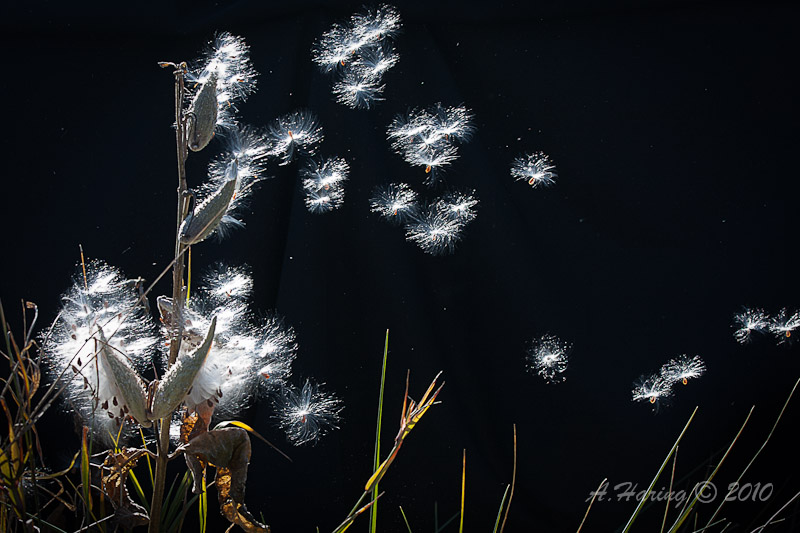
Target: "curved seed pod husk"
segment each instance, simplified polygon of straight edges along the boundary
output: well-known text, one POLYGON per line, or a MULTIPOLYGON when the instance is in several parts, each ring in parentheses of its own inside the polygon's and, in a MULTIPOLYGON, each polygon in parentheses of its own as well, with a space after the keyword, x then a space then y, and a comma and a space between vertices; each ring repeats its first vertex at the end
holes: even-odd
POLYGON ((193 151, 199 151, 206 147, 213 137, 217 121, 218 110, 217 91, 217 76, 211 76, 202 86, 192 102, 187 114, 187 128, 188 146, 193 151))
POLYGON ((138 423, 144 427, 151 427, 146 412, 146 395, 144 382, 134 369, 128 364, 124 357, 109 345, 101 328, 97 325, 97 332, 99 339, 99 350, 98 357, 104 357, 107 362, 117 386, 123 397, 123 404, 128 407, 130 416, 138 423))
POLYGON ((183 244, 189 246, 196 244, 206 239, 217 227, 228 209, 236 189, 236 180, 232 179, 226 182, 222 187, 196 207, 193 212, 182 222, 180 230, 180 239, 183 244))
POLYGON ((211 348, 214 338, 217 317, 213 317, 204 341, 195 351, 181 358, 170 368, 157 385, 152 400, 149 416, 150 420, 155 420, 167 417, 178 407, 188 393, 197 374, 203 365, 211 348))

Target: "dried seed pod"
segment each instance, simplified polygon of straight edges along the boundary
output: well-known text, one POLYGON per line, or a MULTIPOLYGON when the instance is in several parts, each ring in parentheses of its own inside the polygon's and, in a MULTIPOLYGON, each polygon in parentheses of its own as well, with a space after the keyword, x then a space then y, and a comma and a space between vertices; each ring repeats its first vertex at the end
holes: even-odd
MULTIPOLYGON (((110 347, 101 328, 98 325, 97 329, 99 340, 99 356, 104 357, 107 362, 120 393, 121 393, 123 402, 129 406, 132 417, 143 427, 151 427, 146 415, 146 406, 145 385, 142 379, 118 351, 110 347)), ((113 401, 117 406, 117 398, 113 397, 113 401)))
POLYGON ((217 227, 228 209, 236 189, 236 180, 232 179, 226 182, 223 186, 197 206, 194 210, 183 222, 180 228, 180 239, 183 244, 188 246, 196 244, 206 239, 217 227))
POLYGON ((191 387, 195 378, 205 362, 214 338, 217 317, 213 317, 204 341, 195 351, 181 358, 170 368, 157 385, 152 398, 149 415, 150 420, 155 420, 169 416, 181 403, 191 387))
POLYGON ((213 137, 218 115, 217 86, 217 77, 213 74, 202 86, 193 100, 187 114, 187 128, 188 146, 193 151, 199 151, 206 147, 213 137))

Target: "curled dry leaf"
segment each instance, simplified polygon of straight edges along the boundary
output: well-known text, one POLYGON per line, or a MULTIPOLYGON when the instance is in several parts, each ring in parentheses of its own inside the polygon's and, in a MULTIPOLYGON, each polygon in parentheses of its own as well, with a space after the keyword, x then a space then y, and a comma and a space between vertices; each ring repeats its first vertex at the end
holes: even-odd
POLYGON ((133 502, 128 493, 126 483, 129 472, 134 467, 141 456, 148 452, 143 449, 129 449, 124 447, 117 454, 110 450, 103 464, 103 474, 101 480, 101 488, 113 505, 115 512, 115 522, 124 529, 131 529, 137 526, 147 525, 150 521, 144 508, 133 502))
POLYGON ((197 413, 193 412, 194 413, 186 413, 183 419, 180 430, 180 440, 181 444, 186 444, 195 437, 208 431, 207 421, 197 413))
POLYGON ((268 526, 261 524, 247 511, 244 501, 247 473, 251 452, 250 440, 246 431, 236 427, 227 427, 209 431, 195 436, 180 448, 184 454, 195 481, 193 489, 195 493, 202 490, 201 477, 207 464, 215 466, 217 470, 215 482, 217 489, 221 512, 231 523, 239 525, 247 533, 268 533, 270 530, 268 526))

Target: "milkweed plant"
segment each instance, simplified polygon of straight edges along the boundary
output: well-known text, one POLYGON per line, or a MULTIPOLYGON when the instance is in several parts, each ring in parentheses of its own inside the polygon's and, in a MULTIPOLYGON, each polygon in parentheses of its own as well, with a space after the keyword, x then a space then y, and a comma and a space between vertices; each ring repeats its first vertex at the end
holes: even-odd
MULTIPOLYGON (((247 511, 244 501, 246 474, 251 452, 249 426, 234 419, 258 400, 272 401, 275 424, 285 430, 288 442, 297 445, 312 443, 338 425, 342 402, 311 379, 292 384, 292 364, 298 352, 295 331, 276 313, 258 319, 248 304, 254 282, 247 267, 217 264, 192 288, 189 253, 212 237, 223 238, 242 225, 253 190, 263 178, 268 161, 287 164, 300 155, 313 156, 324 134, 316 118, 308 111, 294 112, 261 129, 241 124, 236 112, 239 104, 255 91, 256 74, 250 62, 248 48, 242 38, 221 32, 200 59, 192 63, 161 62, 160 66, 173 70, 175 82, 175 128, 178 158, 178 193, 174 258, 158 279, 172 271, 173 293, 155 297, 158 321, 150 307, 151 288, 140 279, 129 279, 118 269, 100 260, 82 261, 71 287, 65 292, 60 313, 41 343, 50 379, 57 385, 64 407, 75 414, 92 444, 109 450, 102 471, 102 486, 113 505, 116 517, 126 527, 149 524, 150 531, 161 531, 167 462, 182 455, 191 474, 194 493, 205 493, 207 466, 216 466, 216 484, 222 515, 247 531, 269 531, 247 511), (124 488, 132 466, 144 455, 155 460, 154 486, 149 512, 131 500, 124 488), (189 184, 185 163, 190 154, 208 148, 218 138, 225 150, 211 161, 205 182, 189 184), (155 378, 144 378, 154 368, 155 378)), ((326 161, 305 163, 305 187, 315 200, 308 205, 320 210, 337 202, 319 200, 346 179, 347 163, 337 157, 326 161)))

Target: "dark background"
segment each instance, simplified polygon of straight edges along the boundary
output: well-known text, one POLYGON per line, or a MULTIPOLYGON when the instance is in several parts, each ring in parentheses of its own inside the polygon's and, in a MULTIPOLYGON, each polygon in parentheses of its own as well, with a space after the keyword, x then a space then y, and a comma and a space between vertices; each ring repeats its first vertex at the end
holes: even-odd
MULTIPOLYGON (((164 2, 161 6, 83 7, 71 3, 23 4, 4 9, 2 97, 5 104, 2 182, 4 244, 0 291, 7 312, 16 326, 21 297, 39 304, 42 329, 53 319, 79 259, 78 247, 134 276, 154 279, 172 256, 174 232, 175 179, 172 76, 156 62, 193 60, 218 30, 244 37, 259 75, 257 92, 241 107, 241 122, 258 126, 299 107, 314 110, 326 130, 321 154, 344 156, 352 166, 343 209, 320 217, 306 211, 295 165, 270 168, 241 230, 224 241, 194 247, 194 273, 219 260, 251 266, 256 282, 253 308, 263 313, 275 308, 295 328, 300 346, 294 381, 312 375, 345 401, 342 427, 313 447, 293 449, 271 424, 266 405, 245 415, 247 421, 290 453, 292 464, 255 440, 246 500, 251 512, 264 515, 274 532, 332 530, 350 510, 370 472, 384 330, 391 329, 384 440, 394 437, 407 368, 411 370, 411 393, 417 398, 439 369, 446 383, 438 405, 421 420, 383 483, 379 531, 406 531, 397 506, 402 506, 414 531, 433 531, 436 505, 440 524, 459 510, 462 449, 468 450, 465 531, 491 531, 501 496, 512 475, 512 424, 517 424, 517 485, 506 531, 576 531, 590 493, 602 479, 646 487, 695 406, 701 407, 679 450, 676 477, 691 486, 715 466, 753 404, 755 413, 717 480, 724 489, 763 442, 800 372, 799 346, 776 346, 771 336, 742 347, 733 340, 732 317, 746 305, 774 311, 798 307, 797 259, 797 8, 781 4, 714 2, 568 2, 551 5, 447 2, 397 3, 404 29, 395 41, 401 60, 386 76, 386 100, 370 111, 354 111, 333 102, 330 80, 309 59, 313 39, 360 8, 359 2, 299 2, 279 4, 255 2, 164 2), (476 114, 477 133, 445 175, 448 186, 477 189, 479 215, 452 256, 431 257, 404 240, 402 233, 369 212, 368 200, 375 185, 404 180, 422 192, 422 174, 390 151, 384 132, 395 114, 437 102, 466 105, 476 114), (702 355, 709 372, 683 389, 660 413, 630 401, 632 381, 681 353, 702 355), (549 385, 524 370, 527 343, 549 331, 574 345, 565 384, 549 385), (514 156, 541 149, 555 160, 559 176, 554 188, 532 190, 508 174, 514 156)), ((752 531, 800 489, 796 441, 791 440, 800 411, 796 398, 763 454, 742 481, 775 485, 767 503, 736 502, 722 509, 735 531, 752 531)), ((68 422, 53 411, 41 428, 49 467, 62 468, 79 443, 68 422)), ((624 524, 636 504, 610 495, 590 512, 584 531, 612 531, 624 524)), ((221 147, 214 143, 188 161, 190 186, 204 180, 206 163, 221 147)), ((797 503, 773 531, 798 531, 797 503)), ((639 530, 659 527, 662 505, 643 514, 639 530)), ((212 503, 216 531, 225 528, 212 503)), ((714 510, 700 507, 701 524, 714 510)), ((365 518, 350 530, 366 531, 365 518)))

